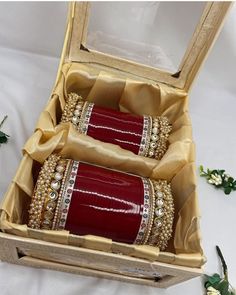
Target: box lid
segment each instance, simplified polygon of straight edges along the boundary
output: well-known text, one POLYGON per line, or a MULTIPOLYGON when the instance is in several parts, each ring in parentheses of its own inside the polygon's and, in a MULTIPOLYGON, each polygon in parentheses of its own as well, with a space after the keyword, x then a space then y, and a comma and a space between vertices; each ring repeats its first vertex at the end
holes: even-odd
POLYGON ((66 61, 70 61, 95 64, 111 68, 157 82, 161 82, 188 91, 192 84, 195 77, 208 53, 222 26, 223 22, 232 2, 109 2, 74 2, 70 5, 65 56, 66 61), (185 44, 185 48, 179 48, 178 43, 185 44))

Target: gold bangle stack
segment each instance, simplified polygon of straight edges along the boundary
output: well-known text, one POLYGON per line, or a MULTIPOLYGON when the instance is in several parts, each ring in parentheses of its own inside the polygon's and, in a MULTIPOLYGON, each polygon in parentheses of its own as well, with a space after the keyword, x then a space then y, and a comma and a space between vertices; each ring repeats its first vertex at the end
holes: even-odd
POLYGON ((58 217, 58 210, 57 210, 59 202, 65 183, 66 172, 70 163, 70 160, 61 159, 61 156, 52 153, 44 163, 39 173, 32 199, 29 212, 29 219, 28 226, 34 229, 52 229, 53 224, 53 220, 58 217))
MULTIPOLYGON (((167 150, 168 138, 172 128, 168 121, 167 117, 157 116, 158 117, 144 116, 143 131, 142 137, 140 145, 139 155, 160 160, 163 156, 167 150)), ((79 133, 86 134, 88 129, 89 121, 94 104, 93 103, 85 102, 82 97, 75 93, 70 93, 68 96, 67 102, 64 109, 61 120, 62 123, 71 122, 79 133)))
POLYGON ((151 180, 153 186, 155 197, 155 207, 154 211, 155 213, 153 223, 152 223, 150 235, 147 244, 152 246, 156 246, 160 248, 160 250, 164 250, 167 246, 168 241, 171 237, 172 233, 172 229, 174 217, 174 205, 173 198, 170 185, 165 180, 161 180, 157 181, 151 180))

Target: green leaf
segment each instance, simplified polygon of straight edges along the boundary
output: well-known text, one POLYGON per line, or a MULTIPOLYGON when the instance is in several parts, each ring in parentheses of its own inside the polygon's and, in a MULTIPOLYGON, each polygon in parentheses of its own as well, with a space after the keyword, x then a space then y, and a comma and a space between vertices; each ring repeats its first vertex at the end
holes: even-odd
POLYGON ((1 131, 0 132, 0 137, 4 136, 9 137, 11 137, 5 133, 1 131))
POLYGON ((229 194, 230 194, 232 189, 229 187, 225 187, 224 189, 224 193, 228 195, 229 194))
POLYGON ((218 170, 215 169, 211 171, 211 174, 218 174, 218 170))
POLYGON ((0 144, 5 143, 9 140, 8 139, 9 136, 1 131, 0 132, 0 144))
POLYGON ((206 274, 207 281, 205 283, 205 287, 207 288, 217 283, 217 284, 222 280, 219 274, 216 273, 211 276, 207 276, 206 274))
POLYGON ((234 178, 230 177, 228 178, 228 182, 233 183, 234 182, 234 178))
POLYGON ((228 182, 224 181, 223 184, 224 189, 225 188, 229 187, 229 186, 228 182))
POLYGON ((203 172, 204 170, 203 166, 201 164, 199 167, 200 172, 203 172))
POLYGON ((222 280, 218 285, 216 289, 220 291, 221 295, 228 295, 229 291, 228 292, 229 288, 229 282, 225 280, 222 280))

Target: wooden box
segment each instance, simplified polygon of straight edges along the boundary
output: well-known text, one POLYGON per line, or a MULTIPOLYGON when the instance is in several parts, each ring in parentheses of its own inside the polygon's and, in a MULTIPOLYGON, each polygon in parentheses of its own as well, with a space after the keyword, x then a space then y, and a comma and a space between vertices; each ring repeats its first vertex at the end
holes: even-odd
MULTIPOLYGON (((90 2, 70 3, 64 46, 55 85, 47 106, 40 116, 35 132, 25 145, 23 159, 1 206, 0 258, 4 261, 21 265, 40 267, 62 271, 159 287, 167 287, 200 275, 205 259, 200 244, 199 213, 196 188, 194 144, 192 140, 192 129, 188 111, 188 92, 198 71, 218 34, 231 2, 211 2, 207 3, 182 60, 175 72, 161 70, 153 66, 149 66, 109 54, 109 46, 104 47, 107 54, 91 49, 93 45, 99 47, 103 36, 99 32, 97 44, 91 36, 87 39, 90 2), (64 156, 154 178, 164 178, 171 182, 176 208, 173 237, 165 253, 154 247, 122 244, 104 238, 92 236, 76 236, 64 231, 33 230, 26 226, 27 212, 35 181, 33 176, 37 162, 41 163, 54 151, 58 151, 64 156), (168 116, 173 126, 169 149, 161 161, 140 157, 109 144, 102 143, 82 135, 78 136, 69 124, 57 125, 65 103, 65 97, 69 91, 75 91, 90 101, 94 101, 99 105, 141 114, 164 114, 168 116)), ((124 51, 122 47, 128 40, 118 40, 120 51, 114 46, 119 55, 124 51)), ((137 47, 135 41, 132 46, 137 47)), ((114 41, 113 36, 108 37, 114 41)))

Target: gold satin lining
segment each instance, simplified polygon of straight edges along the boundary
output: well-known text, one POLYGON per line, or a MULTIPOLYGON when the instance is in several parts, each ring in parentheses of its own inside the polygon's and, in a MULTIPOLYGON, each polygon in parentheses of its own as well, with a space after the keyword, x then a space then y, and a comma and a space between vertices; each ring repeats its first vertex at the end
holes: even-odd
POLYGON ((50 100, 45 109, 41 114, 35 132, 26 143, 24 149, 24 156, 19 168, 2 204, 1 227, 4 231, 13 234, 66 244, 82 246, 88 248, 112 252, 118 252, 133 256, 174 264, 195 267, 200 267, 205 261, 200 244, 199 215, 198 203, 196 191, 195 161, 195 152, 192 137, 192 129, 188 111, 188 96, 184 91, 162 84, 156 85, 146 82, 138 81, 122 77, 121 75, 108 73, 93 66, 89 66, 76 63, 63 64, 60 80, 55 87, 50 100), (100 237, 88 236, 74 236, 65 231, 36 231, 28 228, 25 224, 27 220, 26 208, 28 208, 33 190, 33 180, 32 173, 35 169, 36 162, 42 163, 54 151, 59 152, 65 157, 87 162, 155 179, 166 179, 171 182, 174 197, 175 209, 174 232, 166 252, 159 252, 155 247, 120 244, 100 237), (71 124, 67 123, 56 125, 59 121, 65 102, 65 95, 73 91, 98 105, 141 115, 166 115, 174 128, 168 140, 170 144, 167 152, 160 161, 138 156, 117 146, 108 143, 104 143, 82 134, 78 135, 71 124))

